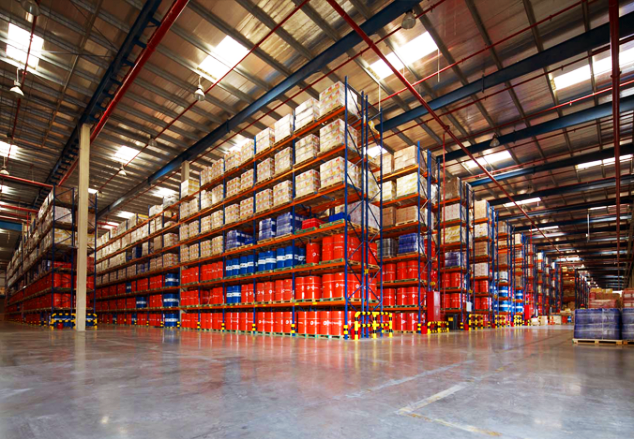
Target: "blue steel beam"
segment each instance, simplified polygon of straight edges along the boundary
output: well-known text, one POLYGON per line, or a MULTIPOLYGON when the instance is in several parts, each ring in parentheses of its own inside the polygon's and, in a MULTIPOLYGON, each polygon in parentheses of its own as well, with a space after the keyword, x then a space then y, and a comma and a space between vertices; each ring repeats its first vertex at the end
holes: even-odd
MULTIPOLYGON (((601 189, 612 188, 615 186, 615 178, 610 178, 595 182, 584 182, 572 185, 547 189, 519 195, 514 195, 513 197, 516 202, 538 197, 541 198, 558 195, 589 191, 601 189)), ((506 197, 488 201, 491 206, 498 206, 511 202, 507 197, 506 197)), ((634 175, 621 176, 621 185, 626 186, 634 181, 634 175)))
MULTIPOLYGON (((591 224, 607 223, 616 221, 616 216, 612 216, 608 217, 584 218, 570 220, 549 222, 550 223, 539 223, 540 228, 544 228, 548 227, 557 226, 563 227, 573 225, 582 225, 590 223, 591 224)), ((533 228, 530 226, 519 226, 514 228, 516 232, 530 231, 533 228)), ((624 220, 631 220, 631 215, 623 215, 622 218, 624 220)), ((594 232, 591 228, 590 233, 594 232)))
POLYGON ((18 222, 14 222, 10 221, 0 220, 0 229, 3 229, 13 231, 22 232, 22 223, 18 222))
MULTIPOLYGON (((79 118, 76 125, 66 143, 59 158, 45 181, 50 184, 56 184, 64 173, 66 167, 73 163, 78 154, 79 140, 79 127, 84 123, 98 121, 97 115, 104 110, 104 102, 113 96, 109 89, 122 83, 117 79, 121 74, 121 68, 130 64, 128 58, 135 46, 143 47, 140 39, 147 27, 154 22, 153 16, 159 7, 161 0, 147 0, 136 19, 118 52, 103 76, 91 99, 79 118)), ((39 199, 44 194, 41 193, 39 199)))
MULTIPOLYGON (((313 74, 327 67, 328 63, 344 54, 363 41, 356 32, 352 31, 298 69, 295 72, 252 103, 180 154, 162 168, 151 175, 143 182, 99 212, 99 217, 115 209, 141 191, 153 185, 163 177, 178 169, 183 162, 194 159, 219 142, 228 134, 239 129, 239 125, 243 123, 280 97, 301 82, 307 79, 313 74)), ((393 2, 374 15, 360 26, 366 34, 372 35, 416 6, 421 0, 404 0, 393 2)))
MULTIPOLYGON (((527 212, 530 217, 548 215, 554 213, 569 212, 573 211, 590 209, 596 207, 600 207, 612 205, 616 200, 612 198, 607 200, 576 204, 550 208, 542 210, 527 212)), ((500 217, 499 220, 504 221, 520 220, 526 218, 522 215, 515 215, 511 216, 500 217)), ((630 204, 634 199, 631 197, 621 197, 622 204, 630 204)))
MULTIPOLYGON (((499 181, 522 176, 574 166, 585 163, 612 158, 614 157, 614 148, 610 148, 587 154, 578 155, 573 157, 542 164, 519 169, 495 175, 495 179, 499 181)), ((479 179, 468 182, 472 187, 481 186, 492 182, 490 178, 486 177, 479 179)), ((634 154, 634 144, 621 145, 621 155, 634 154)))
MULTIPOLYGON (((566 60, 574 56, 610 43, 609 24, 605 24, 523 60, 501 70, 495 72, 432 101, 427 102, 433 110, 437 110, 488 89, 523 76, 537 70, 543 69, 566 60)), ((427 111, 420 106, 383 122, 384 130, 391 130, 426 115, 427 111)), ((622 16, 619 20, 619 29, 621 38, 626 37, 634 33, 634 12, 622 16)))
MULTIPOLYGON (((558 241, 554 242, 554 244, 547 241, 541 242, 536 242, 536 245, 541 246, 549 246, 563 244, 571 244, 583 242, 587 239, 585 236, 587 231, 583 232, 577 232, 565 233, 564 237, 557 237, 558 241), (573 237, 571 236, 581 235, 577 237, 573 237)), ((616 239, 615 237, 605 238, 596 238, 596 234, 601 233, 615 233, 616 229, 616 225, 610 226, 593 228, 589 231, 591 235, 590 242, 602 242, 616 239)), ((622 224, 620 227, 620 231, 624 231, 629 230, 629 225, 622 224)), ((533 241, 540 239, 544 239, 540 236, 533 236, 533 241)))

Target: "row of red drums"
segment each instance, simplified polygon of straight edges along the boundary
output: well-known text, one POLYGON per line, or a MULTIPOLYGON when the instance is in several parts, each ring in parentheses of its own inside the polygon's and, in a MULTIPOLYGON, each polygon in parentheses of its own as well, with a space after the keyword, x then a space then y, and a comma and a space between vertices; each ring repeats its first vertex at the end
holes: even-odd
MULTIPOLYGON (((405 261, 403 262, 383 264, 382 269, 383 282, 393 282, 397 280, 416 279, 427 279, 427 267, 424 261, 419 262, 417 258, 416 260, 405 261)), ((432 271, 432 281, 437 282, 437 271, 432 271)))

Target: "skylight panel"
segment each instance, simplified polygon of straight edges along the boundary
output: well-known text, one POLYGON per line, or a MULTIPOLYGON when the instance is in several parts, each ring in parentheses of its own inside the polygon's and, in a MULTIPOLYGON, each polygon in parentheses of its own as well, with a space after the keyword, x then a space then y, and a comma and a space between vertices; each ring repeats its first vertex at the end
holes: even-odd
POLYGON ((135 157, 139 152, 139 151, 132 148, 126 147, 128 146, 121 146, 120 148, 115 155, 114 158, 116 160, 123 163, 127 163, 135 157))
MULTIPOLYGON (((482 164, 483 166, 492 165, 499 162, 512 159, 512 157, 508 151, 502 151, 496 153, 488 154, 476 159, 478 163, 482 164)), ((465 166, 470 169, 478 166, 473 160, 471 160, 467 162, 466 161, 465 166)))
MULTIPOLYGON (((516 204, 521 205, 528 204, 537 203, 541 201, 541 198, 537 197, 536 198, 532 198, 524 200, 518 201, 516 201, 516 204)), ((504 207, 511 207, 515 206, 515 203, 511 202, 504 204, 504 207)))
POLYGON ((117 213, 117 216, 128 219, 133 217, 135 214, 131 212, 123 211, 117 213))
MULTIPOLYGON (((16 61, 20 64, 20 68, 23 68, 26 61, 27 53, 31 36, 30 32, 11 23, 9 23, 8 40, 6 52, 8 57, 16 61)), ((33 35, 33 39, 31 43, 31 47, 28 62, 28 66, 34 69, 37 69, 40 57, 41 57, 43 44, 43 40, 40 36, 33 35)))
MULTIPOLYGON (((612 158, 608 158, 610 159, 598 160, 577 165, 576 166, 577 170, 582 170, 590 168, 601 165, 607 166, 614 165, 616 159, 612 158)), ((632 154, 627 154, 629 155, 624 155, 620 157, 620 161, 623 162, 628 161, 632 159, 632 154)))
POLYGON ((229 36, 226 36, 214 50, 214 54, 207 56, 203 62, 199 65, 199 69, 208 74, 214 82, 223 77, 226 73, 230 71, 233 66, 240 62, 248 52, 246 48, 229 36))
MULTIPOLYGON (((565 88, 590 79, 591 75, 590 65, 585 65, 567 73, 558 76, 554 78, 555 86, 558 91, 565 88)), ((597 61, 593 60, 593 71, 595 76, 610 72, 612 68, 611 61, 611 57, 607 57, 597 61)), ((634 48, 619 53, 619 64, 622 69, 633 64, 634 64, 634 48)))
MULTIPOLYGON (((404 69, 403 62, 410 64, 437 50, 437 46, 427 31, 425 33, 413 39, 398 49, 399 57, 394 52, 385 55, 389 62, 398 70, 404 69)), ((369 66, 379 78, 383 79, 393 74, 392 70, 389 67, 382 59, 378 60, 369 66)))

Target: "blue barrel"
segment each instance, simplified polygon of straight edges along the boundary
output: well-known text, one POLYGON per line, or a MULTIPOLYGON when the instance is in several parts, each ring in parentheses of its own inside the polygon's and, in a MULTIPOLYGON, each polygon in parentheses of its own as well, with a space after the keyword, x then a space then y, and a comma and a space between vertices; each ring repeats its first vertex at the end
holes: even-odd
POLYGON ((285 255, 284 258, 284 266, 285 268, 289 268, 293 267, 293 262, 295 257, 296 249, 295 247, 291 245, 284 248, 285 255))
POLYGON ((179 305, 179 298, 177 293, 164 293, 163 296, 163 307, 178 307, 179 305))
POLYGON ((509 302, 508 302, 502 301, 504 302, 500 302, 499 311, 502 312, 510 312, 510 306, 509 302))
POLYGON ((516 304, 515 307, 515 313, 519 313, 523 314, 524 312, 524 305, 522 304, 516 304))
POLYGON ((286 248, 278 248, 276 251, 276 264, 275 269, 284 268, 284 264, 286 259, 286 248))
POLYGON ((174 273, 169 273, 165 275, 165 286, 168 287, 174 287, 179 285, 179 281, 178 274, 174 273))
POLYGON ((177 327, 179 319, 179 314, 177 313, 165 313, 164 326, 165 327, 177 327))
POLYGON ((236 285, 238 286, 227 286, 226 291, 226 303, 231 304, 240 303, 241 301, 241 289, 240 285, 236 285))
POLYGON ((492 309, 494 312, 499 311, 499 303, 496 301, 492 301, 492 309))
POLYGON ((245 256, 240 256, 239 261, 240 265, 239 272, 240 275, 246 275, 247 273, 247 257, 245 256))
POLYGON ((298 263, 295 265, 302 265, 306 263, 306 249, 305 247, 301 247, 299 248, 298 263))
POLYGON ((509 297, 509 290, 507 286, 501 286, 499 292, 499 296, 504 297, 509 297))
POLYGON ((273 251, 266 251, 265 254, 265 262, 266 260, 265 269, 266 271, 270 271, 275 269, 276 265, 276 259, 275 252, 273 251))
POLYGON ((255 273, 255 257, 253 254, 249 254, 247 257, 247 274, 251 274, 255 273))
POLYGON ((517 290, 515 294, 515 298, 521 300, 525 299, 524 298, 523 290, 517 290))
POLYGON ((137 296, 136 299, 136 308, 146 308, 147 306, 147 298, 144 296, 137 296))
POLYGON ((266 265, 267 261, 266 252, 262 252, 258 254, 257 265, 257 270, 258 272, 265 271, 266 269, 266 265))
POLYGON ((132 291, 132 286, 131 282, 127 282, 126 285, 126 293, 131 293, 132 291))

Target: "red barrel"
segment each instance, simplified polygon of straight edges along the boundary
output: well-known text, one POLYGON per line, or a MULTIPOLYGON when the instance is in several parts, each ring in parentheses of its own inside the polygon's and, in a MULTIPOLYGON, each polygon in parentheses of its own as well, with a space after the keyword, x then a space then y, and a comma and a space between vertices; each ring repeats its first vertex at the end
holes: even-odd
POLYGON ((283 312, 273 312, 273 332, 279 333, 283 332, 283 321, 284 317, 283 312))
POLYGON ((330 320, 329 335, 338 336, 343 336, 344 315, 344 311, 330 311, 330 320))
MULTIPOLYGON (((347 281, 347 294, 348 298, 360 300, 362 295, 361 287, 360 276, 358 278, 356 274, 349 274, 347 281)), ((343 279, 343 273, 341 273, 342 277, 343 279)), ((341 296, 335 296, 338 297, 343 297, 341 296)))
POLYGON ((462 303, 463 299, 463 294, 459 293, 452 293, 450 294, 451 300, 451 308, 461 308, 462 303))
POLYGON ((396 266, 397 267, 396 272, 396 274, 397 280, 401 280, 408 279, 407 274, 408 276, 407 263, 405 262, 398 262, 396 266))
POLYGON ((442 308, 450 308, 451 302, 451 298, 449 293, 445 293, 443 294, 442 295, 442 308))
POLYGON ((265 288, 264 283, 257 283, 256 286, 256 296, 255 298, 256 302, 263 302, 264 300, 264 296, 265 288))
POLYGON ((305 293, 305 277, 297 277, 295 281, 296 285, 295 292, 295 298, 296 300, 300 300, 304 299, 305 293))
POLYGON ((417 305, 418 303, 418 287, 406 287, 407 305, 417 305))
POLYGON ((274 324, 274 313, 271 311, 266 311, 265 314, 265 320, 264 324, 265 328, 265 332, 273 332, 274 324))
POLYGON ((299 312, 296 312, 296 316, 297 322, 296 324, 297 328, 297 333, 302 334, 306 334, 307 332, 307 312, 303 311, 299 312))
POLYGON ((247 312, 241 312, 243 313, 239 313, 239 330, 242 331, 246 331, 248 330, 247 325, 247 314, 250 314, 247 312))
POLYGON ((407 320, 407 331, 414 331, 417 329, 418 319, 418 314, 415 312, 411 312, 408 317, 407 320))
POLYGON ((333 259, 343 259, 344 257, 345 235, 343 234, 337 234, 333 236, 333 259))
POLYGON ((335 273, 333 276, 333 285, 332 298, 339 298, 344 297, 344 291, 345 281, 344 283, 345 276, 343 272, 339 273, 335 273))
POLYGON ((261 332, 265 332, 265 321, 266 317, 264 311, 258 311, 256 314, 256 327, 257 331, 261 332))
MULTIPOLYGON (((418 260, 412 260, 407 262, 407 279, 417 279, 420 277, 419 264, 418 260)), ((420 266, 421 270, 424 266, 424 264, 425 263, 421 262, 420 266)))
POLYGON ((274 285, 273 282, 265 282, 264 285, 263 301, 265 302, 269 302, 273 300, 274 289, 274 285))
POLYGON ((282 313, 283 315, 283 323, 282 332, 290 334, 292 329, 292 312, 290 311, 286 311, 282 313))
POLYGON ((280 300, 287 301, 291 301, 293 298, 293 280, 291 279, 284 279, 283 282, 282 299, 280 300))
POLYGON ((331 298, 335 297, 334 295, 335 285, 334 274, 324 274, 322 278, 322 298, 331 298))
POLYGON ((396 280, 396 265, 394 264, 384 264, 382 269, 383 273, 382 272, 384 282, 392 282, 396 280))
POLYGON ((396 296, 395 289, 389 288, 384 288, 383 291, 383 305, 386 306, 395 306, 396 304, 396 296))
POLYGON ((334 258, 333 253, 333 237, 329 236, 330 237, 324 237, 322 241, 321 255, 321 261, 329 261, 333 259, 334 258))
POLYGON ((245 284, 241 286, 242 302, 243 303, 252 303, 254 300, 254 286, 251 282, 250 284, 245 284))
POLYGON ((322 298, 322 278, 318 276, 309 276, 304 278, 304 294, 303 298, 306 299, 316 300, 322 298))
POLYGON ((318 334, 319 326, 319 319, 318 312, 314 311, 309 311, 311 312, 306 312, 306 334, 314 334, 312 335, 318 334))
POLYGON ((244 313, 246 314, 245 322, 246 320, 246 331, 252 331, 253 329, 253 323, 254 321, 253 312, 248 312, 244 313))
POLYGON ((283 300, 284 288, 284 280, 279 279, 275 281, 274 286, 275 284, 274 294, 272 300, 276 301, 280 301, 283 300))
POLYGON ((330 335, 330 324, 331 326, 330 317, 330 311, 319 311, 319 327, 318 334, 325 335, 330 335))
POLYGON ((319 243, 308 243, 306 246, 306 263, 320 263, 321 248, 319 243))
POLYGON ((378 254, 377 243, 373 242, 369 244, 369 264, 378 265, 379 265, 378 260, 378 254))
POLYGON ((397 288, 397 292, 396 301, 397 306, 404 306, 408 304, 408 299, 407 290, 405 287, 397 288))

